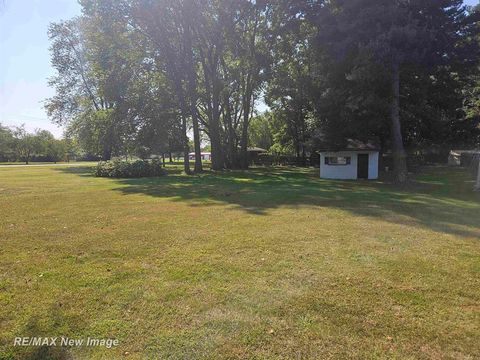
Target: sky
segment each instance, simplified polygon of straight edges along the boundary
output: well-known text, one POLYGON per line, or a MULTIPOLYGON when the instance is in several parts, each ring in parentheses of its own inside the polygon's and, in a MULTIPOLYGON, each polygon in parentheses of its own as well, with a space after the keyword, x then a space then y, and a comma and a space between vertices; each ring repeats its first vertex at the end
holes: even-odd
MULTIPOLYGON (((47 86, 47 79, 55 74, 50 63, 49 45, 47 30, 50 23, 68 19, 80 14, 80 7, 76 0, 0 0, 0 123, 9 126, 17 126, 25 123, 26 130, 33 131, 37 128, 49 130, 57 137, 61 137, 64 130, 55 125, 48 119, 42 104, 43 100, 53 95, 54 91, 47 86)), ((466 0, 465 4, 476 5, 480 0, 466 0)))
POLYGON ((52 132, 55 136, 60 137, 63 131, 49 121, 43 107, 42 101, 55 93, 47 84, 47 79, 55 74, 50 63, 49 44, 47 30, 50 23, 68 19, 80 14, 80 7, 75 0, 0 0, 0 123, 11 126, 25 124, 26 128, 31 131, 37 128, 47 129, 52 132))

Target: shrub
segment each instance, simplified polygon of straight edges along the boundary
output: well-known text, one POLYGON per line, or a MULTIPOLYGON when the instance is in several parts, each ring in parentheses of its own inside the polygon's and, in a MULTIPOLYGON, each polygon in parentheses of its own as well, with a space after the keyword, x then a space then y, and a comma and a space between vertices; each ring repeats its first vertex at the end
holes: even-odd
POLYGON ((155 159, 151 160, 143 160, 127 161, 121 160, 105 161, 99 162, 95 169, 94 176, 101 177, 124 178, 156 177, 166 175, 166 171, 162 167, 162 161, 155 159))

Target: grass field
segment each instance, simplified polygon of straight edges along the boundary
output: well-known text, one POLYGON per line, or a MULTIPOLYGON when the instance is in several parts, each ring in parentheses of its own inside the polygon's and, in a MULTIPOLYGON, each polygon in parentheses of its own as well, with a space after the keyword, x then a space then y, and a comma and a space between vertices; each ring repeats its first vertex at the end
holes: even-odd
POLYGON ((424 169, 411 187, 403 191, 381 182, 320 181, 315 170, 287 168, 261 169, 186 177, 171 167, 169 176, 163 178, 120 180, 91 177, 89 167, 41 167, 0 168, 0 358, 151 359, 301 359, 352 358, 471 359, 480 358, 480 195, 472 193, 473 179, 464 170, 433 167, 424 169), (115 338, 121 343, 116 348, 92 347, 12 347, 15 336, 67 336, 73 338, 115 338))
POLYGON ((9 166, 13 167, 22 166, 27 166, 32 167, 36 166, 55 165, 62 166, 60 165, 67 166, 77 165, 80 166, 92 166, 98 163, 96 162, 89 162, 85 161, 79 162, 72 161, 70 162, 59 162, 55 163, 51 162, 30 162, 28 165, 24 162, 0 162, 0 167, 5 167, 9 166))

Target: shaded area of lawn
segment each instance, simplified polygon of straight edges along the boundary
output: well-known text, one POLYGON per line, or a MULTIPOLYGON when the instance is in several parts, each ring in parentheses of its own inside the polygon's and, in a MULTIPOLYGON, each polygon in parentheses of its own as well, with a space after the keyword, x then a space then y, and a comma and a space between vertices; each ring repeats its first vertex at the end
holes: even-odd
MULTIPOLYGON (((206 206, 222 203, 255 215, 267 215, 269 210, 285 206, 291 207, 302 206, 321 207, 338 208, 362 216, 377 217, 411 225, 426 226, 436 231, 467 236, 480 236, 479 222, 480 210, 480 194, 473 192, 473 181, 469 173, 463 169, 437 166, 425 168, 407 188, 402 189, 390 184, 379 181, 335 181, 319 179, 315 169, 292 168, 255 168, 249 171, 209 172, 200 175, 188 176, 182 175, 179 167, 170 167, 168 176, 161 178, 123 179, 114 180, 121 185, 114 189, 126 195, 142 194, 154 197, 169 198, 173 201, 190 201, 192 206, 206 206)), ((76 173, 82 176, 91 176, 91 172, 87 167, 57 169, 64 172, 76 173)))

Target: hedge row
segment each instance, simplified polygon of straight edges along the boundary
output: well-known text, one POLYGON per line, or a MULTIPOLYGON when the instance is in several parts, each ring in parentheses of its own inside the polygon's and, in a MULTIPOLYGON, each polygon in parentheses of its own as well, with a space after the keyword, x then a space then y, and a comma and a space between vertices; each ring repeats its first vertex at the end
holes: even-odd
POLYGON ((166 171, 162 166, 162 161, 155 159, 151 160, 143 160, 127 161, 121 160, 105 161, 99 162, 95 169, 95 176, 100 177, 123 178, 156 177, 166 175, 166 171))

